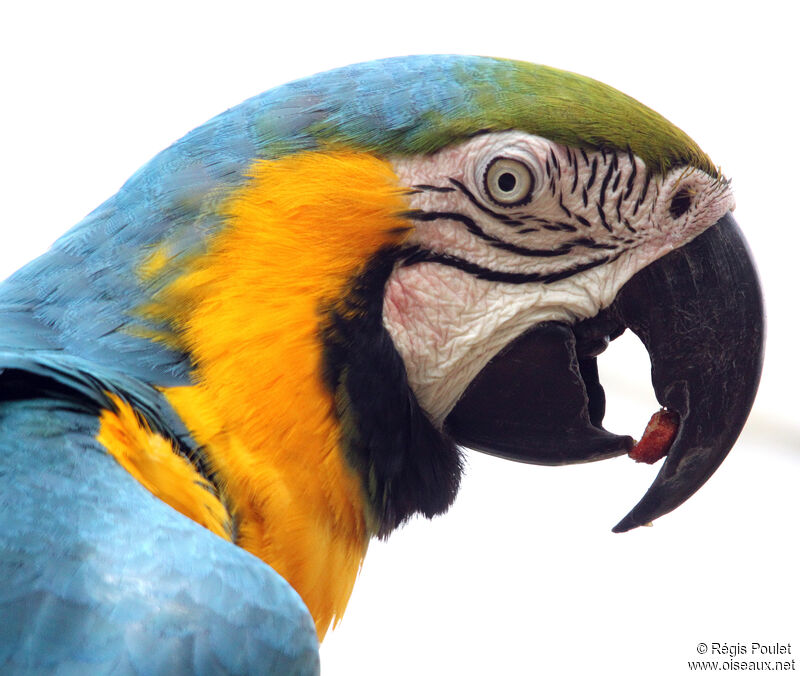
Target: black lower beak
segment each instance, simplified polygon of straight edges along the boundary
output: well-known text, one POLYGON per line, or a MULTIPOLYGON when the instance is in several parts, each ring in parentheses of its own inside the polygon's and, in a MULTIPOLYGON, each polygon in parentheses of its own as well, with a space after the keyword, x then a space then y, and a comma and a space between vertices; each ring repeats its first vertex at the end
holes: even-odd
POLYGON ((654 389, 659 402, 679 417, 677 432, 659 474, 642 500, 613 530, 618 533, 645 524, 681 505, 711 476, 733 446, 749 414, 759 382, 763 357, 763 304, 756 270, 744 239, 731 214, 726 214, 719 222, 685 246, 660 259, 635 275, 622 289, 612 306, 596 317, 573 327, 553 322, 536 326, 504 349, 476 377, 445 421, 445 429, 460 444, 511 459, 538 464, 564 464, 597 460, 625 453, 634 446, 631 437, 614 435, 601 428, 606 402, 597 374, 596 355, 628 326, 642 339, 650 354, 654 389))

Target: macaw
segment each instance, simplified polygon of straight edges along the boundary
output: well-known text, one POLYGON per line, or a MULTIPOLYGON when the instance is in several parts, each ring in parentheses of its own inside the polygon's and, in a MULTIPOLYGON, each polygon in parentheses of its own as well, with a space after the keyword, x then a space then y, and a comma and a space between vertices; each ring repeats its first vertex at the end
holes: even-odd
POLYGON ((679 506, 709 478, 734 444, 756 395, 763 351, 763 309, 755 266, 734 219, 730 183, 688 135, 640 103, 592 79, 542 66, 494 58, 438 55, 395 58, 337 69, 272 89, 220 114, 156 156, 48 251, 0 284, 0 580, 0 671, 5 674, 311 674, 319 671, 318 643, 343 612, 371 537, 386 537, 413 515, 438 516, 453 503, 462 470, 462 445, 525 463, 559 464, 593 461, 630 452, 637 459, 667 458, 648 493, 614 530, 641 526, 679 506), (641 338, 651 355, 654 389, 663 408, 639 443, 603 429, 604 400, 596 356, 627 327, 641 338))

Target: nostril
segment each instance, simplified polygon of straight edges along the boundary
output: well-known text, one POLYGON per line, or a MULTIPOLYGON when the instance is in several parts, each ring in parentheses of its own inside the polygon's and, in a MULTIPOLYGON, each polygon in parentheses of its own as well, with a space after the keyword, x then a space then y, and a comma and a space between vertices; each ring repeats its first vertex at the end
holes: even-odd
POLYGON ((687 212, 691 206, 692 202, 692 193, 687 187, 682 187, 674 196, 669 207, 669 212, 675 220, 687 212))

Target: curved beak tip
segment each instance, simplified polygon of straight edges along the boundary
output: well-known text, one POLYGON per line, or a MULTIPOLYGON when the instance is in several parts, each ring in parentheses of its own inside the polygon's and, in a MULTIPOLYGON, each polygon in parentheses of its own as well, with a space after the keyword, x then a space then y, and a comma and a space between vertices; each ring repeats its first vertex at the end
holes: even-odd
POLYGON ((656 414, 634 454, 656 459, 666 451, 666 460, 649 490, 632 511, 612 529, 620 533, 648 523, 680 506, 708 480, 730 451, 746 422, 758 388, 763 361, 764 341, 764 312, 758 274, 743 235, 730 213, 688 244, 643 269, 623 287, 615 303, 623 323, 642 339, 651 357, 653 386, 659 402, 669 413, 656 414))

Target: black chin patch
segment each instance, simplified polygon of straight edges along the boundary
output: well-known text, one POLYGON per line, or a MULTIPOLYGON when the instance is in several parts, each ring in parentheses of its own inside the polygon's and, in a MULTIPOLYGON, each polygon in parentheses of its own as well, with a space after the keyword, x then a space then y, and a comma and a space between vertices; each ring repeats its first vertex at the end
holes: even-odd
POLYGON ((457 492, 462 471, 462 457, 454 442, 434 426, 420 406, 408 383, 404 364, 383 324, 382 317, 385 286, 397 259, 398 249, 380 251, 354 281, 344 301, 328 309, 322 336, 323 347, 324 379, 335 398, 336 410, 341 426, 341 442, 346 458, 362 479, 365 494, 377 522, 378 534, 384 537, 416 512, 430 517, 443 512, 451 505, 457 492))

